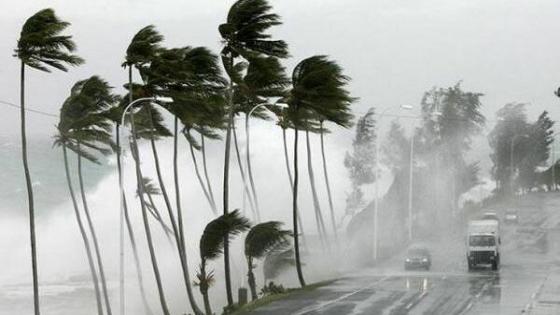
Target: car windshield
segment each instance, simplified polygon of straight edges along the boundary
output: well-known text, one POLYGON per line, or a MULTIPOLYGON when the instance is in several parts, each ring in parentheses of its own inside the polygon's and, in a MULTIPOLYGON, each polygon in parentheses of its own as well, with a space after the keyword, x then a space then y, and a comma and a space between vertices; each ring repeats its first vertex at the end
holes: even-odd
POLYGON ((470 246, 494 246, 495 244, 495 238, 492 236, 485 236, 479 235, 477 236, 470 236, 469 243, 470 246))
POLYGON ((426 249, 422 249, 416 248, 414 249, 410 249, 408 252, 408 256, 415 257, 422 256, 426 256, 428 255, 428 251, 426 249))

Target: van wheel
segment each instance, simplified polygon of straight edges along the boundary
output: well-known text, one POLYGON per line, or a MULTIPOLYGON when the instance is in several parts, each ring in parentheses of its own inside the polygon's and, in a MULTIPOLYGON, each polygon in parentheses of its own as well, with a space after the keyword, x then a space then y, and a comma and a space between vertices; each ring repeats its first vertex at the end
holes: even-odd
POLYGON ((492 269, 493 271, 497 271, 498 269, 498 263, 499 262, 496 261, 492 262, 492 269))

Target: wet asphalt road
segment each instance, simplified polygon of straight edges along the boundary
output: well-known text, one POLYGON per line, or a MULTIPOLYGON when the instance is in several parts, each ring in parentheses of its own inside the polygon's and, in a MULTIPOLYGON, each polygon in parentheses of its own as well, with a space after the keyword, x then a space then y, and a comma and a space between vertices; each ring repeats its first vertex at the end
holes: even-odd
POLYGON ((414 314, 435 315, 486 314, 490 315, 509 314, 540 314, 551 315, 560 314, 560 277, 555 276, 560 274, 560 230, 557 226, 560 209, 560 197, 547 196, 536 201, 537 205, 525 205, 520 211, 521 221, 519 225, 507 226, 503 232, 502 257, 502 266, 498 272, 482 269, 472 272, 467 271, 465 260, 465 251, 463 243, 459 238, 445 245, 433 244, 432 254, 433 258, 432 271, 404 271, 402 267, 403 257, 396 257, 376 268, 361 271, 341 279, 326 287, 320 288, 314 291, 296 295, 285 300, 272 303, 252 313, 270 315, 283 314, 312 315, 316 314, 335 315, 345 314, 382 315, 414 314), (525 227, 539 227, 547 233, 544 237, 540 234, 524 230, 525 227))

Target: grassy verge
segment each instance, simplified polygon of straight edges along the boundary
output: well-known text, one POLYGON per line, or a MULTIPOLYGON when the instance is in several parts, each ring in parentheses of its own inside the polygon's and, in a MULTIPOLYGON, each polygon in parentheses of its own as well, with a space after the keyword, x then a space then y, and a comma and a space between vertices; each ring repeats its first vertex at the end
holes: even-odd
POLYGON ((269 304, 275 301, 283 300, 283 299, 315 290, 316 289, 321 287, 326 286, 338 280, 337 279, 329 280, 310 284, 302 288, 297 288, 287 289, 285 293, 270 295, 265 296, 255 301, 250 302, 237 310, 230 315, 246 315, 259 308, 269 304))

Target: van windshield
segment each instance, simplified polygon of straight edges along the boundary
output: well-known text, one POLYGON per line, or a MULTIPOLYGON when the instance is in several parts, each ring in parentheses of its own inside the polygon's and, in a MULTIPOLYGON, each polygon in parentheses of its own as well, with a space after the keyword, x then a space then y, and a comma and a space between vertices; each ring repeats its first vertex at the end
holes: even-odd
POLYGON ((495 246, 495 237, 493 236, 478 235, 476 236, 470 236, 469 241, 469 245, 472 246, 495 246))

